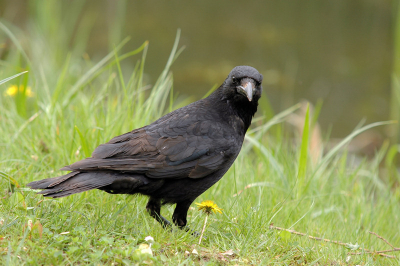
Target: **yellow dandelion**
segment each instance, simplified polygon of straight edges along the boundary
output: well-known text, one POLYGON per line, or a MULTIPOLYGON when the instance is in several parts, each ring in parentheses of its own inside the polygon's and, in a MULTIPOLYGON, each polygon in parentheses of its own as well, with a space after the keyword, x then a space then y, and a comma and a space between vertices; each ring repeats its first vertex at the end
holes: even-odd
POLYGON ((8 96, 12 97, 16 95, 19 91, 19 93, 23 93, 25 89, 25 95, 28 97, 32 97, 33 95, 33 91, 32 93, 31 87, 27 86, 26 88, 22 85, 19 86, 19 87, 16 85, 12 85, 5 91, 5 95, 8 96))
POLYGON ((208 200, 200 203, 196 203, 194 204, 198 205, 198 210, 201 211, 202 211, 208 215, 205 218, 204 224, 200 235, 199 244, 200 245, 204 234, 207 222, 208 216, 213 213, 218 213, 216 212, 222 213, 222 209, 217 206, 213 201, 208 200))
POLYGON ((222 209, 217 206, 218 205, 213 202, 214 201, 208 200, 200 203, 196 203, 194 204, 198 205, 198 210, 201 210, 208 215, 212 214, 212 212, 217 213, 217 212, 222 213, 222 209))

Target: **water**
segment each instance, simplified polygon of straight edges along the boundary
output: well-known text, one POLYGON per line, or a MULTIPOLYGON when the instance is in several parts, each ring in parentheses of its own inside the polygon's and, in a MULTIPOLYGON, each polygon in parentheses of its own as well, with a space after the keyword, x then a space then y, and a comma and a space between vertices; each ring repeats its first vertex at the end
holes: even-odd
MULTIPOLYGON (((93 20, 93 25, 86 50, 92 58, 101 58, 115 44, 127 36, 133 37, 124 51, 135 49, 146 40, 150 41, 146 65, 147 82, 153 83, 163 68, 170 53, 177 29, 181 29, 181 44, 185 49, 173 66, 175 90, 182 94, 197 99, 204 95, 211 87, 222 82, 235 65, 250 65, 256 67, 264 76, 264 92, 277 113, 305 98, 313 103, 322 98, 324 103, 319 121, 325 131, 332 125, 332 137, 344 137, 364 118, 369 122, 389 119, 389 107, 390 79, 392 63, 392 1, 383 0, 355 1, 348 0, 306 1, 291 0, 279 1, 154 1, 91 1, 85 2, 80 12, 81 23, 93 20)), ((1 17, 21 27, 38 19, 26 5, 26 1, 0 1, 1 17)), ((67 22, 68 16, 62 7, 60 13, 67 22)), ((135 58, 128 63, 132 65, 136 62, 135 58)))

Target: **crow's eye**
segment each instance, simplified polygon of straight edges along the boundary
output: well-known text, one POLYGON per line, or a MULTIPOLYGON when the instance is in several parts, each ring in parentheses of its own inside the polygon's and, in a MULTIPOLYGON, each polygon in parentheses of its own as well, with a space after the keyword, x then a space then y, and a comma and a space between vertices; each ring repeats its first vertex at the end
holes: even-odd
POLYGON ((233 76, 232 78, 232 82, 235 83, 237 82, 237 78, 233 76))

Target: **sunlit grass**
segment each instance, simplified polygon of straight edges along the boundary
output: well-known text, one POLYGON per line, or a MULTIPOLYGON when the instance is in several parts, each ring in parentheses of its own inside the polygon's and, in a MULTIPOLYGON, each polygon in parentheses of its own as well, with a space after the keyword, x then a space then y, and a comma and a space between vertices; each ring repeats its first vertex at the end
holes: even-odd
MULTIPOLYGON (((349 249, 270 229, 270 224, 329 239, 343 242, 374 250, 388 249, 386 244, 367 232, 373 231, 386 238, 395 246, 400 246, 400 200, 399 177, 392 158, 399 152, 386 142, 371 160, 349 154, 345 146, 357 135, 373 127, 388 124, 384 122, 358 127, 334 148, 328 151, 315 162, 310 162, 309 140, 316 118, 307 113, 301 145, 296 145, 288 138, 290 129, 283 122, 298 109, 298 105, 273 116, 264 107, 269 105, 264 101, 247 136, 241 153, 233 166, 219 182, 195 201, 213 200, 224 212, 209 217, 200 247, 197 238, 176 228, 171 232, 164 229, 145 212, 146 198, 141 196, 112 195, 96 190, 59 199, 45 199, 24 187, 29 182, 58 175, 57 169, 90 155, 95 147, 115 136, 150 123, 167 112, 186 104, 187 100, 177 100, 172 94, 173 78, 169 70, 179 51, 178 46, 179 33, 163 71, 154 85, 143 82, 147 41, 135 51, 124 53, 120 50, 128 40, 124 40, 101 59, 94 61, 79 55, 78 51, 83 51, 84 41, 71 50, 67 47, 59 48, 43 62, 38 62, 42 51, 35 42, 48 43, 38 35, 32 35, 32 50, 25 52, 14 35, 16 43, 5 62, 14 70, 2 70, 2 80, 25 70, 29 72, 0 84, 0 162, 1 193, 0 212, 0 264, 18 265, 23 264, 63 265, 68 264, 131 264, 142 262, 168 265, 210 263, 214 264, 227 263, 243 265, 290 264, 344 264, 348 259, 350 264, 397 264, 399 259, 389 259, 370 254, 348 256, 349 249), (21 97, 4 95, 13 83, 19 88, 32 88, 33 97, 21 97), (137 64, 126 72, 122 60, 132 56, 137 58, 137 64), (150 244, 144 240, 151 235, 155 240, 150 244)), ((189 212, 188 222, 191 227, 200 232, 205 217, 193 208, 189 212)), ((171 217, 173 210, 172 206, 163 209, 164 216, 171 217)), ((55 43, 63 42, 56 37, 55 43)))

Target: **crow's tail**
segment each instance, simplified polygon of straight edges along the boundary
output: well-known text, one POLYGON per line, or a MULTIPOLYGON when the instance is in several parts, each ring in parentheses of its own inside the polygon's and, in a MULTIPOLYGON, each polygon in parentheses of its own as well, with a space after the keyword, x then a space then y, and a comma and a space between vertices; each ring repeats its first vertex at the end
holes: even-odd
POLYGON ((130 194, 130 192, 134 192, 135 188, 136 188, 147 183, 145 178, 143 176, 131 175, 122 175, 115 172, 102 172, 104 171, 82 172, 75 171, 62 176, 35 181, 26 185, 34 189, 44 189, 37 194, 42 194, 46 197, 58 198, 63 197, 93 189, 101 189, 111 193, 113 191, 108 191, 108 187, 112 189, 116 186, 122 189, 120 192, 130 194))

